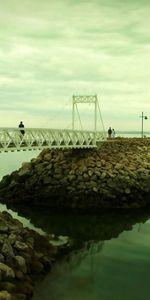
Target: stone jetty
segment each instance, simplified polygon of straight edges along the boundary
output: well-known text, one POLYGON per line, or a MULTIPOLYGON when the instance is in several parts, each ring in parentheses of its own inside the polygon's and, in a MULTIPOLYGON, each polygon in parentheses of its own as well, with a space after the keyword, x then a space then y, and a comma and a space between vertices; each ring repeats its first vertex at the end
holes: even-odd
POLYGON ((43 150, 37 158, 28 163, 23 163, 21 168, 10 175, 4 177, 0 183, 0 201, 7 203, 29 203, 35 205, 42 205, 60 209, 64 208, 66 209, 95 210, 103 208, 121 208, 144 207, 150 204, 150 138, 132 138, 128 139, 120 138, 101 143, 98 148, 92 149, 53 150, 47 149, 43 150))
POLYGON ((57 248, 51 245, 47 237, 41 235, 34 231, 23 226, 19 220, 13 218, 8 212, 4 211, 5 212, 0 213, 0 300, 28 300, 32 298, 35 283, 45 275, 51 267, 52 264, 57 253, 57 248))

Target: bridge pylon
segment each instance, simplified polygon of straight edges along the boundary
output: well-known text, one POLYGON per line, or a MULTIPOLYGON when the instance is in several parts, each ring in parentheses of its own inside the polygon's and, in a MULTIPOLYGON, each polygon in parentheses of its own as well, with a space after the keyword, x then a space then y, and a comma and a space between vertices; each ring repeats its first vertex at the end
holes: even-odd
POLYGON ((101 113, 99 104, 97 95, 73 95, 72 98, 72 130, 76 129, 75 128, 75 117, 76 113, 77 113, 79 120, 82 131, 83 129, 82 124, 80 116, 78 109, 78 105, 79 103, 88 104, 93 104, 94 106, 94 124, 95 140, 96 138, 96 134, 98 130, 97 126, 98 124, 98 117, 100 118, 102 129, 101 131, 104 138, 105 140, 106 138, 106 133, 103 122, 101 113))

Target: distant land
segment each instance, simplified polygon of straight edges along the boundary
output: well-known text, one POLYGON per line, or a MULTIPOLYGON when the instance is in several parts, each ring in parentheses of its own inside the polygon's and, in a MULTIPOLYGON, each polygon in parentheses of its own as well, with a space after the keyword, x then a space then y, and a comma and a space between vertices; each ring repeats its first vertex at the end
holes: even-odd
MULTIPOLYGON (((117 134, 141 134, 141 131, 116 131, 117 134)), ((150 134, 150 131, 144 131, 144 134, 150 134)))

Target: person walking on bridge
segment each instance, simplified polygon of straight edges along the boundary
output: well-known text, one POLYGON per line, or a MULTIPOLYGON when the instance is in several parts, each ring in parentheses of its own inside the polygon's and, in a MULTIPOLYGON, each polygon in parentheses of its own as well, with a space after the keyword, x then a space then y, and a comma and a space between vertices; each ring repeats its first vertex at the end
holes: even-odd
MULTIPOLYGON (((24 128, 24 125, 22 121, 21 121, 18 127, 20 128, 24 128)), ((25 133, 25 131, 24 130, 20 130, 20 132, 23 136, 25 133)))

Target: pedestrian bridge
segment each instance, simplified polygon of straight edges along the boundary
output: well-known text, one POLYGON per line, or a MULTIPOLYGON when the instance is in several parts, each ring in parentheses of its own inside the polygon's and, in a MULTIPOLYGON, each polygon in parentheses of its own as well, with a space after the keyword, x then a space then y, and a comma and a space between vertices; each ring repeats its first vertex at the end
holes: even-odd
POLYGON ((21 133, 21 129, 17 128, 0 128, 0 152, 16 151, 37 150, 41 150, 45 148, 55 149, 82 148, 80 149, 88 148, 92 148, 97 147, 98 143, 106 140, 106 136, 104 132, 92 131, 77 130, 65 129, 54 129, 32 128, 23 128, 24 134, 21 133))
POLYGON ((0 152, 16 151, 35 150, 41 150, 45 148, 56 149, 81 148, 81 149, 88 148, 92 148, 97 147, 98 143, 106 140, 106 134, 104 128, 97 95, 91 95, 85 96, 72 96, 72 129, 61 129, 27 128, 0 128, 0 152), (78 108, 77 106, 79 103, 84 104, 94 104, 94 130, 92 131, 83 130, 83 128, 78 108), (101 121, 103 131, 97 130, 97 113, 99 113, 100 123, 101 121), (81 130, 75 129, 75 117, 77 113, 80 124, 81 130))

